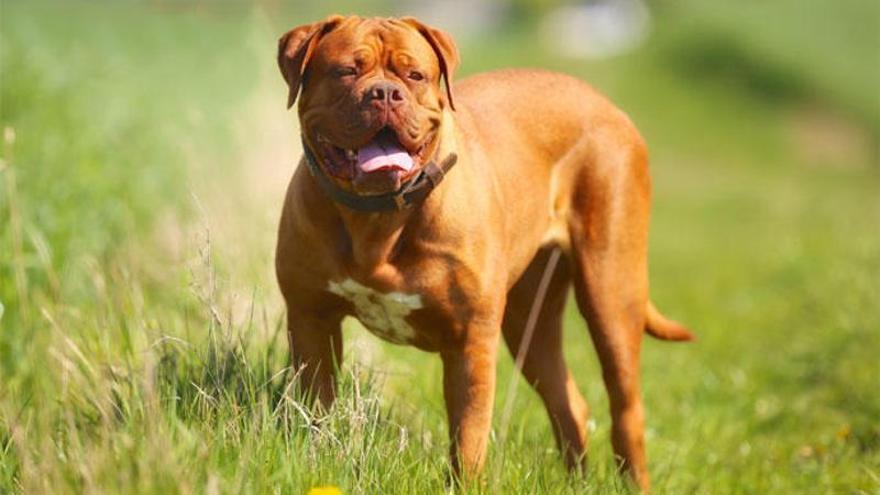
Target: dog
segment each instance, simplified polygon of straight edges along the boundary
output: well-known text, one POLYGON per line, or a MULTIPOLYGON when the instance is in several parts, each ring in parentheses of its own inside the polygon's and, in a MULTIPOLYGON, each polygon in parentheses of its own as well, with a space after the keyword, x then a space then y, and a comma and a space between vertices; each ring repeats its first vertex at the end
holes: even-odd
POLYGON ((346 315, 355 316, 374 334, 386 340, 439 354, 443 364, 443 387, 449 425, 451 466, 458 476, 475 477, 484 462, 494 400, 498 346, 502 337, 524 376, 544 402, 563 459, 572 470, 584 464, 588 409, 566 365, 562 348, 563 309, 571 285, 599 357, 610 402, 613 447, 619 463, 641 489, 648 490, 639 376, 640 346, 644 332, 664 340, 692 340, 692 332, 660 314, 648 298, 647 241, 651 195, 646 146, 629 117, 587 84, 569 76, 538 70, 502 70, 475 75, 452 84, 460 56, 451 35, 412 18, 372 18, 332 16, 322 21, 294 28, 279 38, 278 65, 289 88, 288 109, 297 101, 304 155, 289 184, 278 231, 275 272, 287 306, 289 343, 293 368, 300 370, 299 393, 326 408, 334 402, 337 366, 344 351, 339 323, 346 315))

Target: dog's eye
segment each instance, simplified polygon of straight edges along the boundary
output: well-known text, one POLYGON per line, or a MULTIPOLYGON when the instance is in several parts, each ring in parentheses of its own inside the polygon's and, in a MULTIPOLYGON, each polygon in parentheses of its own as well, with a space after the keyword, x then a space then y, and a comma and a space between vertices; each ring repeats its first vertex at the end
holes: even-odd
POLYGON ((424 76, 421 72, 417 71, 411 71, 408 75, 409 79, 413 80, 414 81, 422 81, 424 78, 424 76))
POLYGON ((341 66, 343 67, 338 67, 334 70, 336 77, 342 77, 353 76, 357 74, 357 68, 350 66, 341 66))

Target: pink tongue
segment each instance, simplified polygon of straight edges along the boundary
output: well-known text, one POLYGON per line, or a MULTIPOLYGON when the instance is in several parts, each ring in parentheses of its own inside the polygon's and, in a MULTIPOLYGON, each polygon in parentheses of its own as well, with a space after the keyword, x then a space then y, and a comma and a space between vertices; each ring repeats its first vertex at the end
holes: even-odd
POLYGON ((361 171, 367 173, 386 168, 397 168, 405 172, 409 172, 414 166, 413 160, 409 153, 396 144, 388 142, 382 142, 375 140, 358 151, 358 166, 361 171))

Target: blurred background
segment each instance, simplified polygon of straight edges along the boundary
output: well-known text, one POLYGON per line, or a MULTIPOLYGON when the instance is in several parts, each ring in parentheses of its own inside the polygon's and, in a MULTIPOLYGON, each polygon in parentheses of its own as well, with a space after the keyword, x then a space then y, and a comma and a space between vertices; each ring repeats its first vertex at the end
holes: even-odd
MULTIPOLYGON (((0 1, 0 492, 298 493, 317 485, 337 485, 347 493, 434 493, 444 491, 446 435, 438 358, 381 342, 347 321, 344 397, 322 430, 288 397, 283 310, 272 272, 275 228, 285 188, 300 154, 295 112, 285 112, 286 88, 275 65, 276 39, 289 28, 334 14, 414 15, 454 34, 463 60, 457 77, 501 67, 537 67, 569 73, 596 86, 629 114, 649 142, 655 191, 651 241, 652 297, 665 312, 695 329, 700 341, 685 346, 646 341, 642 364, 651 468, 657 493, 868 493, 880 490, 880 154, 880 3, 873 0, 776 0, 739 2, 684 0, 541 0, 169 1, 0 1)), ((500 359, 498 410, 510 400, 516 410, 506 434, 493 433, 487 486, 469 489, 477 493, 625 493, 614 474, 608 438, 607 400, 585 325, 571 304, 566 328, 567 356, 592 410, 591 468, 584 477, 567 477, 555 452, 545 413, 533 393, 519 382, 510 395, 511 359, 500 359)))

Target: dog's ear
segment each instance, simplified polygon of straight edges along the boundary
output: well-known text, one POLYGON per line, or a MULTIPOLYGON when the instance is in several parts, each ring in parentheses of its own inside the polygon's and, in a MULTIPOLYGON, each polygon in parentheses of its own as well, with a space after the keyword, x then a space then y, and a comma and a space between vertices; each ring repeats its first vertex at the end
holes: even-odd
POLYGON ((457 48, 451 36, 447 33, 441 30, 428 26, 414 18, 410 17, 403 17, 402 21, 416 28, 419 32, 430 44, 438 58, 442 76, 445 80, 447 97, 450 107, 455 110, 453 98, 452 81, 454 71, 458 67, 460 60, 457 48))
POLYGON ((282 75, 289 86, 288 109, 292 107, 297 97, 302 79, 303 74, 317 44, 321 37, 336 27, 343 18, 342 16, 334 15, 320 22, 299 26, 287 32, 279 39, 277 60, 282 75))

